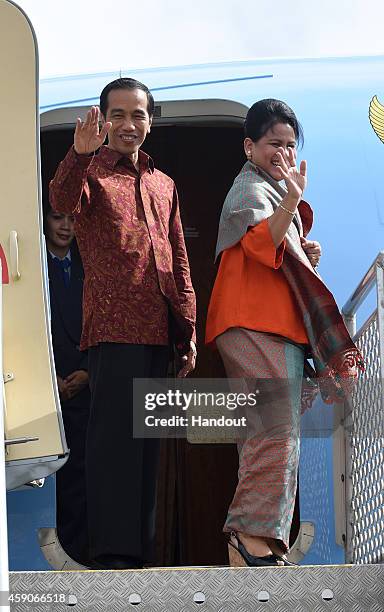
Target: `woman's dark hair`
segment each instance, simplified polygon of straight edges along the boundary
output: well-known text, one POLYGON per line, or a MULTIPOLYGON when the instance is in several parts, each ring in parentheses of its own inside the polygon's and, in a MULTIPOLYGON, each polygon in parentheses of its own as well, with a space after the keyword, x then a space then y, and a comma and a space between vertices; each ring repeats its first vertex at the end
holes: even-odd
POLYGON ((111 82, 105 86, 100 95, 100 111, 104 118, 106 118, 108 107, 108 94, 113 90, 123 89, 132 90, 139 89, 145 92, 147 97, 148 104, 147 105, 147 110, 150 117, 152 117, 154 113, 154 100, 152 95, 148 87, 139 81, 131 78, 120 78, 111 82))
POLYGON ((298 121, 292 109, 285 103, 279 100, 273 99, 263 99, 252 105, 247 114, 244 125, 245 136, 256 142, 265 135, 268 130, 278 123, 285 123, 290 125, 294 131, 297 143, 303 146, 304 140, 304 135, 302 127, 298 121))

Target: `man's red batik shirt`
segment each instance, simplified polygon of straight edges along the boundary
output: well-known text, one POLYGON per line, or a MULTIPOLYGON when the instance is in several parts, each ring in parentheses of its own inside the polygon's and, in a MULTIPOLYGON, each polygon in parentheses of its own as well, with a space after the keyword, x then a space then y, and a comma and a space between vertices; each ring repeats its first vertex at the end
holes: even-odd
POLYGON ((78 155, 72 147, 58 168, 50 186, 50 201, 53 209, 64 214, 75 214, 75 231, 85 271, 83 307, 83 330, 80 349, 84 349, 102 342, 166 345, 169 341, 169 312, 173 330, 173 338, 183 353, 194 338, 196 307, 180 218, 177 193, 173 180, 155 168, 152 160, 145 152, 139 151, 139 173, 128 158, 103 145, 96 156, 78 155))

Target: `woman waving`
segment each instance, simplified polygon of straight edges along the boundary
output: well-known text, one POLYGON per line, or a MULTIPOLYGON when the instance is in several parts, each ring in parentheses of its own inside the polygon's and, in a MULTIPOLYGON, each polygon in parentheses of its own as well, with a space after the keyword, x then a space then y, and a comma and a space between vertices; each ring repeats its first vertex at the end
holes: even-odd
POLYGON ((328 402, 340 399, 344 388, 355 377, 362 360, 345 327, 333 297, 316 272, 321 253, 320 243, 306 239, 313 220, 312 209, 301 197, 307 182, 306 161, 296 164, 296 146, 303 138, 302 129, 292 109, 283 102, 267 98, 254 104, 246 116, 244 148, 247 160, 226 198, 221 215, 216 253, 221 259, 208 311, 206 341, 217 346, 229 378, 242 380, 247 389, 259 392, 258 407, 247 409, 248 432, 245 439, 239 442, 239 481, 223 531, 230 533, 229 550, 231 565, 273 565, 290 564, 286 559, 295 500, 299 454, 299 428, 304 360, 309 356, 313 358, 317 375, 323 379, 322 392, 328 402))

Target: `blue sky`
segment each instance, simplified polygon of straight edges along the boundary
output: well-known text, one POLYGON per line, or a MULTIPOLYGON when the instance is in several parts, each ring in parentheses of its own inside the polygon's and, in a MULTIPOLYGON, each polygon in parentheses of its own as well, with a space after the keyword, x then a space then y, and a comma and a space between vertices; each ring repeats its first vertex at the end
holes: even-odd
POLYGON ((254 59, 265 57, 316 57, 323 56, 384 54, 384 0, 297 0, 290 2, 283 0, 193 0, 142 0, 142 2, 125 0, 15 0, 29 16, 37 33, 40 56, 40 78, 61 74, 94 72, 109 70, 223 61, 254 59))

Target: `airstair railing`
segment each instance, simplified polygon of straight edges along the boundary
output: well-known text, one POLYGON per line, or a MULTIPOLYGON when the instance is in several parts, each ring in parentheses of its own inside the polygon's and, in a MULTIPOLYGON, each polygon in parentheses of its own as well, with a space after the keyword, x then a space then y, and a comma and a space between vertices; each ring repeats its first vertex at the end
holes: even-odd
POLYGON ((365 359, 366 371, 360 376, 349 403, 346 406, 344 423, 346 447, 346 478, 347 524, 346 561, 352 563, 377 563, 384 562, 384 406, 383 391, 384 369, 384 252, 380 252, 356 289, 342 310, 345 321, 350 332, 365 359), (356 330, 356 312, 375 285, 377 307, 357 332, 356 330))
POLYGON ((8 544, 7 521, 6 490, 5 459, 4 428, 4 378, 3 371, 3 333, 2 282, 2 265, 0 259, 0 611, 10 610, 7 604, 7 594, 9 590, 8 544))

